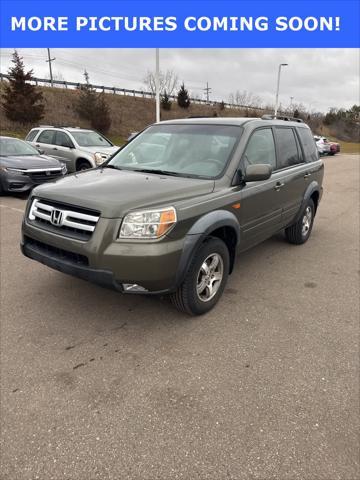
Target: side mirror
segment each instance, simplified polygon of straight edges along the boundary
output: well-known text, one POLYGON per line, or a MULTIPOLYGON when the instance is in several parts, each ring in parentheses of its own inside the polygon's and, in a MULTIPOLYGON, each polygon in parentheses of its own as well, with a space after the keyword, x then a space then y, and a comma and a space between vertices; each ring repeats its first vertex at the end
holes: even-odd
POLYGON ((272 174, 272 168, 270 165, 266 164, 256 164, 252 165, 248 165, 246 168, 244 178, 242 179, 246 182, 257 181, 261 181, 266 180, 270 178, 272 174))

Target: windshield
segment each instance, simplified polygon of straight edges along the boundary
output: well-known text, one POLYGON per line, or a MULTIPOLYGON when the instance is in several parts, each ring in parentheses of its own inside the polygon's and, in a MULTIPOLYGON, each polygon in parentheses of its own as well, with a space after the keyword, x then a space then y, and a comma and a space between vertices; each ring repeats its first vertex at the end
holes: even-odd
POLYGON ((215 125, 174 124, 170 125, 155 125, 149 128, 137 137, 115 155, 106 166, 137 171, 157 172, 172 175, 211 178, 219 176, 225 168, 230 157, 241 135, 241 127, 222 125, 215 125))
POLYGON ((112 143, 108 141, 105 137, 98 133, 93 131, 78 131, 80 132, 71 131, 72 136, 74 137, 79 146, 88 147, 113 147, 112 143))
POLYGON ((33 147, 29 144, 24 141, 18 139, 12 138, 8 138, 0 137, 0 156, 18 156, 35 155, 39 155, 39 152, 33 147))

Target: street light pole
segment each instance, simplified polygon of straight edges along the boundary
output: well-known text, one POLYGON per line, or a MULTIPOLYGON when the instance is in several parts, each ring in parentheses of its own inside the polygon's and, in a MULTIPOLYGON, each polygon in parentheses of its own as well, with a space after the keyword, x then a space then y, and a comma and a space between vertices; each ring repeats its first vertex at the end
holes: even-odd
POLYGON ((279 63, 277 82, 276 99, 275 103, 275 107, 274 114, 276 118, 278 110, 279 92, 280 84, 281 68, 284 66, 288 66, 288 64, 284 63, 280 64, 279 63))
POLYGON ((156 48, 156 64, 155 81, 156 101, 156 122, 160 122, 160 78, 159 65, 159 48, 156 48))

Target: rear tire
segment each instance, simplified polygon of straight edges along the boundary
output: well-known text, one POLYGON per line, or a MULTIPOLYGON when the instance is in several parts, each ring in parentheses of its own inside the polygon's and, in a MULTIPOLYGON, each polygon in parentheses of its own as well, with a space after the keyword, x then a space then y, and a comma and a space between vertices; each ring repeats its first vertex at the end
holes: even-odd
POLYGON ((315 208, 313 200, 309 199, 302 211, 302 212, 298 221, 289 227, 285 229, 285 234, 288 241, 290 243, 298 245, 303 244, 307 241, 310 236, 312 229, 314 220, 315 212, 315 208))
POLYGON ((225 287, 229 273, 230 259, 229 251, 225 243, 220 239, 213 237, 209 237, 200 247, 196 253, 190 265, 183 283, 170 297, 173 304, 179 311, 192 315, 201 315, 211 310, 219 300, 225 287))

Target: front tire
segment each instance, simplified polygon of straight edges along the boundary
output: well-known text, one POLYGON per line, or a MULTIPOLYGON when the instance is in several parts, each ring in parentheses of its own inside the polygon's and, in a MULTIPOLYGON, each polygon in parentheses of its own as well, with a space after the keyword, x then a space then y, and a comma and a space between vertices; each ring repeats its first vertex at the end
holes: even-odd
POLYGON ((82 171, 87 170, 93 167, 91 165, 88 161, 84 160, 79 160, 77 163, 77 171, 82 171))
POLYGON ((194 256, 184 281, 177 291, 171 295, 171 301, 178 310, 191 315, 201 315, 209 311, 216 305, 222 294, 226 284, 229 273, 230 260, 229 251, 225 243, 220 239, 213 237, 209 237, 200 247, 194 256))
POLYGON ((314 220, 315 212, 315 206, 313 200, 309 199, 303 209, 298 221, 286 229, 285 232, 286 237, 289 243, 300 245, 306 242, 310 236, 312 229, 314 220))

